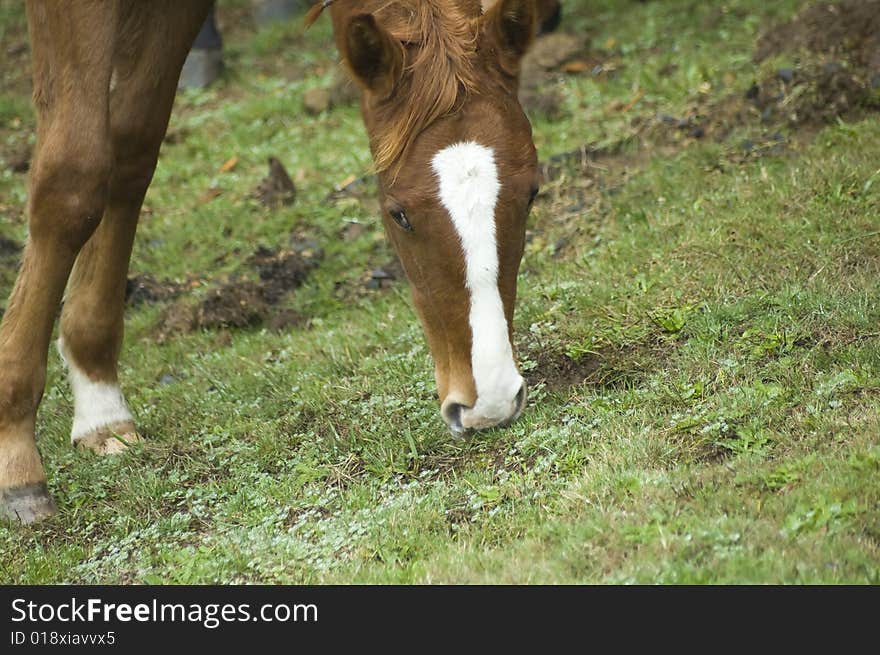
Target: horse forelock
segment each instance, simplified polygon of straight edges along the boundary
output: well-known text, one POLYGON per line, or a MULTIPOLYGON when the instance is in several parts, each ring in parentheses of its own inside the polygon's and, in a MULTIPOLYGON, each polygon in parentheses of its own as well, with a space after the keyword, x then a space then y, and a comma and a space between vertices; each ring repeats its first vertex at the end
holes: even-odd
POLYGON ((469 92, 477 88, 476 68, 481 9, 478 2, 471 0, 334 0, 316 5, 318 10, 330 6, 336 11, 348 14, 371 13, 378 23, 403 45, 405 60, 403 74, 394 92, 386 99, 370 99, 370 109, 373 113, 371 141, 375 171, 380 172, 399 167, 403 155, 419 134, 435 121, 454 112, 469 92))
POLYGON ((465 96, 476 87, 475 67, 479 29, 478 16, 467 16, 460 4, 446 0, 387 0, 375 14, 379 22, 404 45, 407 59, 398 92, 376 106, 377 128, 373 144, 375 167, 380 171, 394 168, 419 133, 438 119, 453 113, 465 96))

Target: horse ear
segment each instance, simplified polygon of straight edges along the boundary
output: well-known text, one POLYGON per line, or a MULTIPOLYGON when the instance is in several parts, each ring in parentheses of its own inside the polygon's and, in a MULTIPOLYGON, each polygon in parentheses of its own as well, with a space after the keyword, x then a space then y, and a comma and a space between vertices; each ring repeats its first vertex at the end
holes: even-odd
POLYGON ((371 14, 359 14, 352 18, 345 29, 343 44, 343 56, 356 79, 369 92, 382 99, 387 98, 393 91, 402 74, 404 61, 402 45, 390 35, 387 30, 380 26, 371 14))
POLYGON ((537 11, 536 0, 498 0, 486 13, 484 18, 486 32, 494 41, 498 50, 501 64, 505 69, 514 74, 518 72, 520 61, 525 54, 532 42, 536 31, 537 11))

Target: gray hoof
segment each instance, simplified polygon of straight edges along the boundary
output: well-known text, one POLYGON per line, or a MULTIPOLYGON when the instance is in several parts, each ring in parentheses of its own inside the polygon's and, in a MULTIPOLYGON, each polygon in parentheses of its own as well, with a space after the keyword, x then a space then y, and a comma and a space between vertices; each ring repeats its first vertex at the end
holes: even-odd
POLYGON ((45 482, 40 482, 7 489, 0 490, 0 516, 9 521, 26 525, 34 523, 54 515, 57 511, 57 506, 50 496, 45 482))
POLYGON ((220 78, 223 72, 223 57, 221 49, 200 49, 194 48, 189 53, 182 69, 178 85, 179 89, 199 89, 208 87, 215 81, 220 78))

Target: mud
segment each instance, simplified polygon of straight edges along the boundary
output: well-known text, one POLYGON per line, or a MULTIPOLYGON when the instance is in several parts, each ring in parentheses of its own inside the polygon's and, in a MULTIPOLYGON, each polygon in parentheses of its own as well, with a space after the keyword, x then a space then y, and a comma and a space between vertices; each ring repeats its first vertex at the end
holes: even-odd
POLYGON ((771 28, 758 39, 754 56, 756 64, 783 53, 796 53, 795 62, 791 68, 781 68, 757 80, 744 92, 733 94, 713 103, 706 101, 698 102, 682 117, 660 116, 635 121, 642 126, 641 135, 652 141, 663 140, 678 142, 707 138, 723 142, 736 128, 753 125, 761 132, 760 136, 740 144, 743 154, 775 154, 783 151, 785 139, 777 131, 784 128, 796 139, 809 139, 818 127, 838 119, 855 120, 868 113, 880 110, 880 0, 847 0, 840 3, 821 3, 808 7, 791 21, 771 28))
POLYGON ((576 358, 557 350, 544 350, 531 357, 538 365, 524 376, 529 386, 544 384, 550 391, 559 392, 585 385, 601 389, 617 389, 635 386, 651 371, 661 367, 675 347, 674 341, 651 334, 639 342, 605 347, 583 354, 576 358))
POLYGON ((132 307, 163 302, 176 298, 184 292, 187 285, 168 280, 158 280, 150 274, 139 274, 128 278, 126 285, 126 293, 125 300, 127 305, 132 307))
POLYGON ((309 240, 298 243, 292 250, 274 250, 262 247, 258 248, 248 261, 248 265, 256 271, 260 279, 259 286, 260 294, 270 306, 280 302, 286 294, 302 285, 311 270, 315 267, 322 257, 321 249, 315 241, 309 240))
POLYGON ((276 331, 305 324, 305 318, 291 309, 279 306, 289 293, 300 287, 323 257, 323 253, 313 240, 296 241, 291 249, 258 248, 248 260, 246 265, 259 276, 257 280, 250 279, 242 273, 213 284, 199 301, 195 302, 190 298, 182 298, 168 307, 160 316, 157 327, 159 342, 164 341, 174 336, 204 329, 210 330, 241 329, 265 327, 276 331))
POLYGON ((782 53, 798 50, 804 50, 846 60, 873 73, 880 73, 880 0, 845 0, 838 3, 821 3, 808 7, 791 21, 774 27, 759 38, 754 58, 757 63, 782 53))
POLYGON ((268 162, 268 173, 255 190, 254 195, 264 206, 275 209, 293 204, 296 199, 296 186, 283 165, 276 157, 269 157, 268 162))
POLYGON ((533 387, 543 383, 550 391, 560 391, 578 387, 590 380, 595 380, 602 365, 602 355, 587 354, 576 360, 563 353, 542 353, 537 359, 537 365, 533 370, 526 372, 524 376, 529 387, 533 387))
POLYGON ((269 312, 269 304, 259 285, 253 282, 232 280, 228 283, 210 290, 195 312, 196 327, 209 329, 224 328, 242 328, 255 327, 267 320, 269 312))

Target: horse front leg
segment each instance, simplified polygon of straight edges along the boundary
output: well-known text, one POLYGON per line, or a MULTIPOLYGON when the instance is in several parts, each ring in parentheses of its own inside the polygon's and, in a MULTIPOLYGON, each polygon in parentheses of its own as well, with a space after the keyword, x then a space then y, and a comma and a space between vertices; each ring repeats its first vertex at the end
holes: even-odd
POLYGON ((116 20, 116 3, 57 3, 50 0, 30 0, 26 6, 33 53, 34 99, 37 112, 37 141, 29 184, 29 235, 18 276, 0 327, 0 514, 26 524, 52 514, 56 509, 47 489, 45 475, 35 441, 36 412, 45 384, 48 347, 60 299, 77 254, 99 224, 103 213, 111 162, 108 104, 112 43, 116 20))
POLYGON ((67 365, 74 398, 74 418, 70 437, 76 446, 104 454, 118 453, 140 438, 119 384, 117 365, 123 340, 125 287, 129 262, 141 207, 153 175, 171 111, 180 71, 190 46, 208 10, 210 2, 129 2, 123 3, 113 63, 116 82, 110 100, 110 129, 114 160, 102 223, 77 259, 66 294, 58 347, 67 365))

